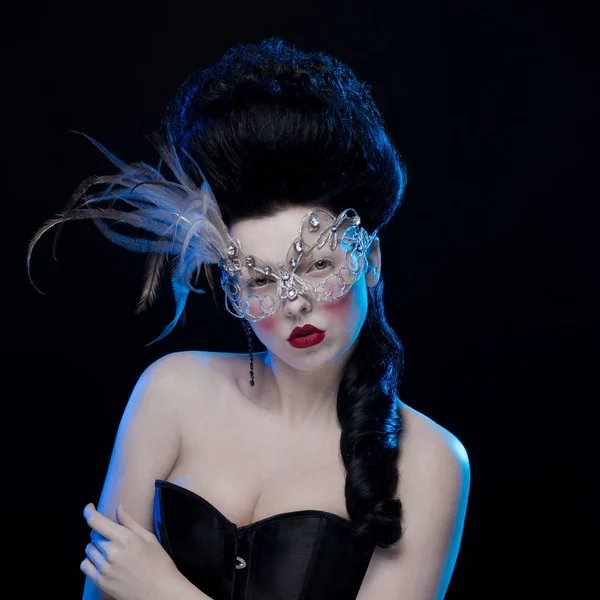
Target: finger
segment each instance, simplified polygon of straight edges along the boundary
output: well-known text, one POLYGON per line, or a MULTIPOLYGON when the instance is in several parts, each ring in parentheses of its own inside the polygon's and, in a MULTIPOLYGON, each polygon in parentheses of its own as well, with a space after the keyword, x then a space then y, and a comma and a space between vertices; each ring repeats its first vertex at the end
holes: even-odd
POLYGON ((106 559, 107 560, 109 559, 108 558, 110 547, 113 542, 109 540, 102 539, 97 541, 92 542, 96 547, 103 555, 106 559))
POLYGON ((90 534, 91 541, 105 557, 108 557, 108 553, 109 547, 112 542, 103 536, 92 530, 90 534))
POLYGON ((88 543, 85 549, 85 552, 88 558, 93 564, 97 570, 101 573, 103 566, 106 561, 106 557, 98 548, 94 543, 88 543))
POLYGON ((93 530, 102 535, 109 540, 115 540, 120 541, 123 537, 123 530, 122 526, 109 519, 96 510, 93 504, 89 503, 84 510, 84 516, 88 524, 93 530))
POLYGON ((90 535, 91 541, 102 551, 104 546, 107 546, 110 542, 110 540, 93 530, 91 530, 90 535))
POLYGON ((94 584, 98 585, 99 576, 99 572, 89 558, 87 558, 82 561, 80 565, 80 569, 94 584))
POLYGON ((118 521, 122 526, 126 527, 135 533, 143 537, 147 536, 149 532, 142 526, 125 510, 123 506, 119 504, 116 510, 116 517, 118 521))

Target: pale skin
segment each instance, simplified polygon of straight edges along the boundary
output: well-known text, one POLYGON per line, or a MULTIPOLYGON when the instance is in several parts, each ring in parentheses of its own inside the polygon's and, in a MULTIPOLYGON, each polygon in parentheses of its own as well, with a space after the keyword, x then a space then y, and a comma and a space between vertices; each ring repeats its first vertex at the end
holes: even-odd
MULTIPOLYGON (((374 269, 361 278, 338 307, 301 297, 285 303, 277 313, 252 326, 268 350, 255 356, 255 388, 248 386, 247 356, 206 352, 181 352, 168 355, 151 364, 137 381, 121 422, 97 512, 92 504, 87 506, 84 514, 93 532, 81 569, 87 574, 83 600, 208 599, 181 575, 152 532, 154 479, 170 480, 199 493, 239 527, 277 513, 310 508, 326 510, 347 518, 343 488, 344 471, 339 454, 340 428, 335 410, 338 385, 367 312, 367 286, 376 285, 381 269, 381 251, 376 240, 367 259, 374 269), (291 347, 286 340, 293 327, 310 323, 327 332, 324 342, 304 350, 291 347)), ((470 471, 466 450, 454 435, 403 402, 400 407, 404 430, 399 461, 399 494, 403 507, 403 537, 393 548, 375 550, 357 598, 361 600, 442 600, 449 584, 461 539, 470 482, 470 471)), ((285 255, 307 208, 296 207, 269 217, 234 224, 230 232, 242 242, 244 251, 274 261, 285 255)))

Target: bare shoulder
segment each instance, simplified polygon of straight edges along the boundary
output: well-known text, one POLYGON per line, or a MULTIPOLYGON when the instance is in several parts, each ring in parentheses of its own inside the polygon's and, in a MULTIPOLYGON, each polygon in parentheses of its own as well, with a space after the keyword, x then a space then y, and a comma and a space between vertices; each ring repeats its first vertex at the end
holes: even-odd
POLYGON ((468 469, 469 463, 467 451, 458 437, 426 415, 403 403, 400 408, 403 424, 403 435, 401 441, 401 456, 400 461, 404 469, 419 465, 423 466, 425 460, 445 466, 455 465, 456 468, 468 469))
POLYGON ((200 427, 200 422, 214 413, 215 406, 224 406, 243 396, 241 382, 248 378, 248 360, 246 355, 205 351, 181 351, 168 354, 160 358, 150 365, 142 377, 150 377, 152 393, 159 403, 168 406, 171 413, 176 419, 180 428, 188 429, 184 426, 192 419, 200 427), (198 419, 200 414, 204 419, 198 419))
POLYGON ((216 369, 220 372, 226 373, 233 363, 239 362, 243 359, 242 355, 205 351, 186 350, 186 351, 172 352, 161 357, 154 361, 149 367, 158 374, 165 376, 174 375, 188 374, 192 371, 208 373, 216 369))
POLYGON ((236 384, 241 370, 247 361, 243 355, 205 351, 181 351, 167 354, 153 362, 145 371, 152 379, 153 383, 169 387, 174 385, 183 392, 187 388, 192 388, 197 392, 210 392, 221 386, 236 384), (198 387, 199 382, 203 385, 198 387))
POLYGON ((470 483, 469 461, 464 446, 455 435, 422 413, 402 403, 400 407, 404 430, 400 447, 398 492, 402 505, 402 535, 398 543, 387 549, 377 548, 356 600, 375 598, 390 600, 398 598, 398 589, 402 590, 402 597, 407 599, 444 598, 456 561, 462 536, 467 506, 470 483))
POLYGON ((455 510, 457 515, 465 510, 470 486, 470 466, 467 450, 457 436, 427 416, 413 408, 403 405, 401 409, 404 423, 404 433, 401 439, 398 464, 399 478, 399 496, 405 508, 405 518, 409 519, 422 511, 429 510, 433 512, 440 506, 455 510))

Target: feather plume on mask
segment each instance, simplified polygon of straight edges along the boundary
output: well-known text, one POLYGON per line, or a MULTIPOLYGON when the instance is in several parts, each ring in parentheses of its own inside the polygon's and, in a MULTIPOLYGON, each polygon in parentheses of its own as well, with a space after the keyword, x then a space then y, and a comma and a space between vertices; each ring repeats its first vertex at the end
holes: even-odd
POLYGON ((120 171, 114 175, 89 177, 78 186, 62 213, 47 221, 35 234, 29 244, 27 256, 27 269, 30 281, 36 290, 43 294, 32 281, 30 271, 31 256, 34 246, 47 231, 56 228, 53 250, 54 259, 57 238, 64 223, 75 220, 90 219, 107 239, 127 249, 148 254, 143 290, 136 311, 138 313, 151 306, 157 296, 161 278, 167 264, 171 263, 171 280, 176 306, 176 315, 160 336, 147 345, 155 343, 169 334, 179 320, 183 321, 185 305, 189 292, 205 293, 195 287, 202 265, 211 290, 213 286, 209 265, 222 265, 227 256, 227 248, 230 237, 217 203, 206 180, 199 188, 184 171, 172 142, 155 137, 155 146, 161 158, 158 170, 144 162, 128 164, 119 159, 91 137, 82 134, 98 148, 120 171), (155 239, 128 236, 116 231, 109 226, 110 221, 127 224, 153 234, 155 239), (168 180, 159 171, 163 161, 174 175, 174 180, 168 180), (119 200, 127 205, 128 210, 119 210, 114 207, 119 200), (98 185, 102 188, 89 191, 98 185), (104 208, 100 203, 108 203, 104 208))

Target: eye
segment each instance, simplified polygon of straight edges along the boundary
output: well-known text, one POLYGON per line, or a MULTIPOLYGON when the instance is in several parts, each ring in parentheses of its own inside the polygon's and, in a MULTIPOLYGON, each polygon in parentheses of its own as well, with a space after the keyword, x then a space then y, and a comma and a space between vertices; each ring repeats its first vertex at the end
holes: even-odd
POLYGON ((315 261, 312 266, 316 268, 318 270, 324 270, 330 266, 334 264, 332 260, 328 259, 320 259, 316 261, 315 261))
POLYGON ((255 278, 249 281, 247 284, 250 287, 264 287, 264 286, 269 284, 269 283, 273 282, 273 280, 266 277, 258 277, 260 278, 255 278))

